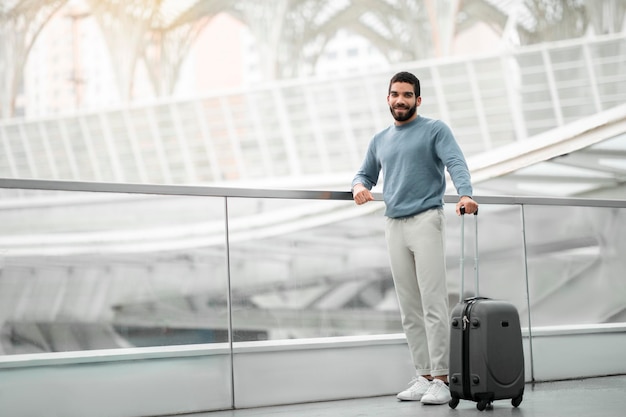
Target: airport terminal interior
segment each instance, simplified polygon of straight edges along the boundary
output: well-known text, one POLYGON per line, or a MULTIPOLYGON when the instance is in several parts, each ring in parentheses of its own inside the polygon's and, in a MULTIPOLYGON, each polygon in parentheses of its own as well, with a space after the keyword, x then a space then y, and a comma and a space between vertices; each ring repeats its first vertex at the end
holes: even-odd
POLYGON ((189 415, 217 417, 443 415, 478 411, 472 401, 462 401, 456 410, 395 400, 413 375, 386 253, 382 182, 373 189, 377 201, 356 207, 349 188, 373 134, 392 122, 385 98, 391 74, 406 70, 419 76, 422 86, 420 114, 447 121, 466 157, 481 215, 461 221, 455 214, 456 191, 450 182, 445 196, 446 260, 450 307, 473 294, 512 301, 520 315, 524 349, 526 392, 519 408, 498 400, 485 411, 498 416, 618 416, 625 410, 626 283, 623 279, 626 223, 626 1, 393 0, 207 1, 9 1, 0 6, 0 50, 0 77, 7 87, 0 95, 0 414, 21 417, 135 417, 189 415), (211 67, 211 82, 223 76, 239 49, 257 61, 239 63, 256 68, 234 86, 194 91, 193 74, 211 67), (70 36, 65 57, 73 78, 65 85, 48 73, 64 59, 53 46, 70 36), (220 54, 204 63, 195 44, 220 54), (228 34, 227 51, 216 46, 220 31, 228 34), (96 69, 104 61, 112 71, 96 69), (56 83, 69 89, 47 89, 56 83))

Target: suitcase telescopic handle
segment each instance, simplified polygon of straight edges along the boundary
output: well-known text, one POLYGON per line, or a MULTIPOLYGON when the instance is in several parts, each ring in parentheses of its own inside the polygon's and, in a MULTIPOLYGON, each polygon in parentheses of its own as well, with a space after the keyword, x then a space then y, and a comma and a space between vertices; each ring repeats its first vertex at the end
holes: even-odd
MULTIPOLYGON (((466 214, 465 207, 466 206, 461 206, 460 209, 460 211, 462 215, 466 214)), ((477 215, 478 215, 478 209, 476 209, 476 211, 472 214, 477 215)))
MULTIPOLYGON (((465 281, 464 277, 465 239, 465 207, 461 206, 460 210, 461 214, 461 231, 460 262, 461 279, 460 296, 460 302, 462 302, 464 297, 464 285, 465 281)), ((474 233, 475 239, 474 250, 475 248, 474 261, 474 268, 475 290, 475 297, 479 297, 479 285, 478 262, 478 209, 474 214, 474 221, 475 229, 474 233)))

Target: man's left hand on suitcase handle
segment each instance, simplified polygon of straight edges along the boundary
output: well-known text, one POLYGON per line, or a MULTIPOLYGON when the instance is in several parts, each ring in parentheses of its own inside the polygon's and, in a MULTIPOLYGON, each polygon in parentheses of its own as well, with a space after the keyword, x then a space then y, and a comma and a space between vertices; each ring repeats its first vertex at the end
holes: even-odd
POLYGON ((477 213, 478 209, 478 205, 471 197, 467 196, 462 196, 456 206, 456 211, 457 215, 468 214, 472 214, 477 213))

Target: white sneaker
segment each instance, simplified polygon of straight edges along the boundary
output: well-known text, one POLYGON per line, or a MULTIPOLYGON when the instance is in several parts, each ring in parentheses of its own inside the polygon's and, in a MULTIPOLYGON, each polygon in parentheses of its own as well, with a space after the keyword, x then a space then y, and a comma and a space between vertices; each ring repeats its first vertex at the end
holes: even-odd
POLYGON ((409 388, 397 394, 397 399, 405 401, 421 401, 422 397, 429 389, 431 382, 427 379, 422 376, 418 376, 412 380, 409 384, 409 388))
POLYGON ((438 379, 433 379, 427 391, 421 398, 421 402, 424 404, 447 404, 451 400, 451 396, 449 386, 444 382, 438 379))

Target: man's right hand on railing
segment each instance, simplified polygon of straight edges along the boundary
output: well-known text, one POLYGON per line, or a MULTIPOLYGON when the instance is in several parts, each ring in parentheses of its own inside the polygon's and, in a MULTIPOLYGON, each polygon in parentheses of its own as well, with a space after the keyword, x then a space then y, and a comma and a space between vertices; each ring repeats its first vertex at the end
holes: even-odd
POLYGON ((360 205, 365 203, 369 201, 374 201, 374 198, 370 191, 364 185, 359 183, 355 185, 352 189, 353 198, 356 204, 360 205))

